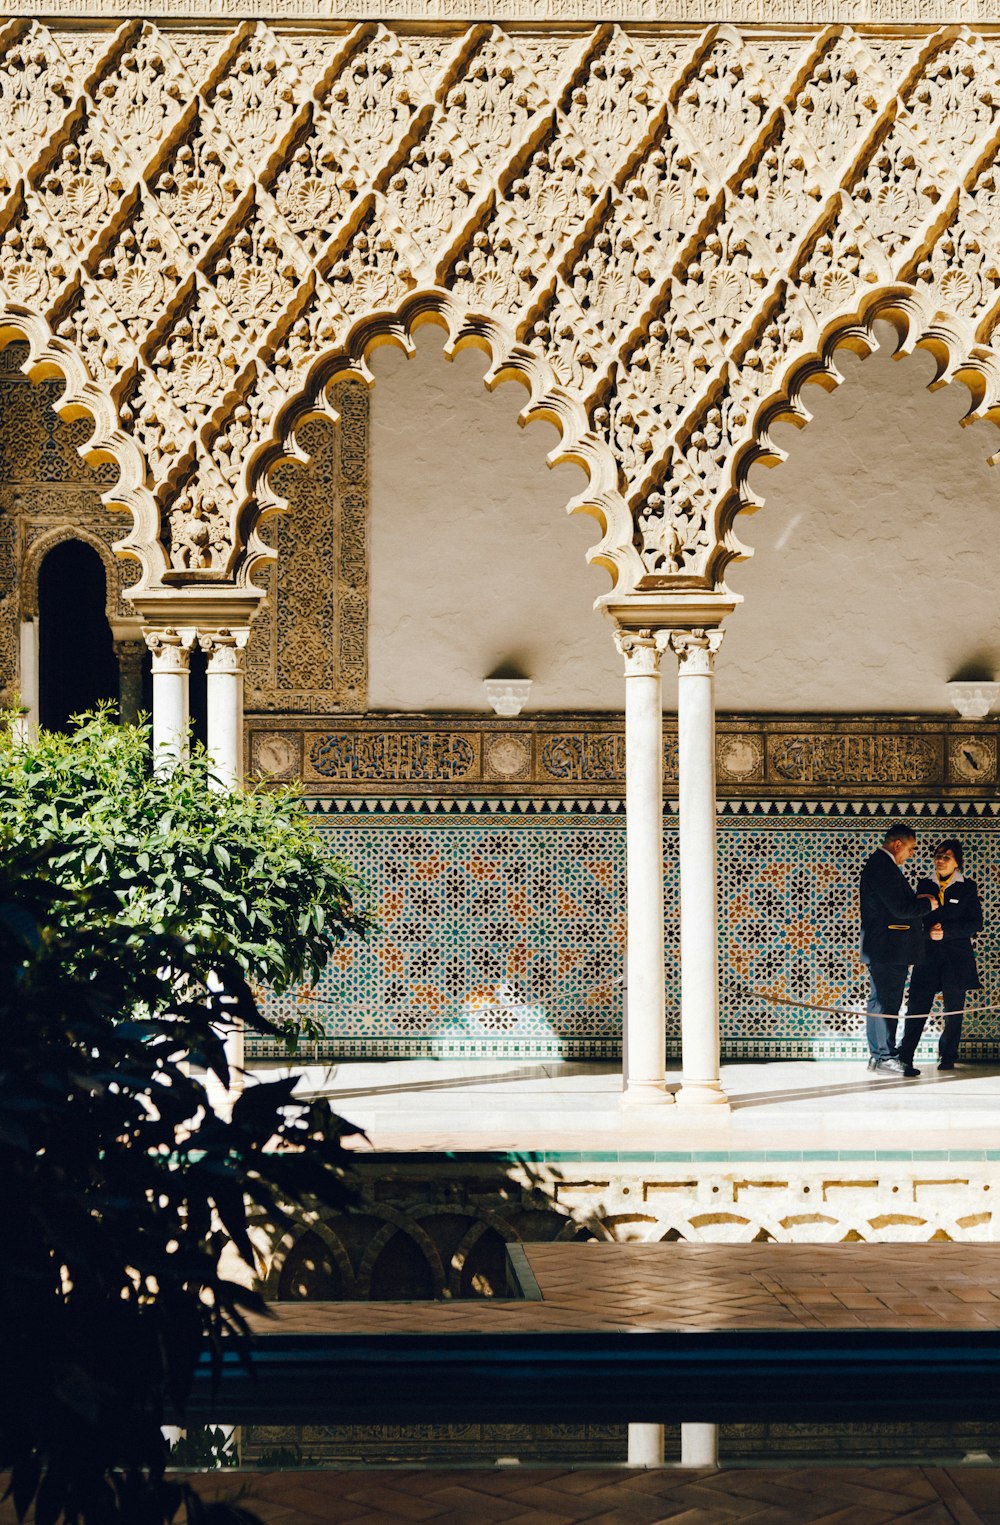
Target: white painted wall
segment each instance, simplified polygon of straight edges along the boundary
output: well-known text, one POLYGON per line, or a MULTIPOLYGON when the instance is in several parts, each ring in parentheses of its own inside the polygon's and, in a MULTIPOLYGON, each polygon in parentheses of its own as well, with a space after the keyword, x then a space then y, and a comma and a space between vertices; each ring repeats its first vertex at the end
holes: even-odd
POLYGON ((729 581, 747 600, 730 624, 719 662, 718 705, 730 709, 939 712, 949 709, 943 685, 969 663, 1000 678, 1000 470, 987 465, 987 456, 1000 449, 1000 432, 990 423, 959 427, 971 397, 962 384, 926 391, 935 369, 928 354, 892 359, 892 330, 884 331, 885 348, 864 361, 844 350, 837 357, 846 382, 831 394, 810 386, 804 399, 815 417, 805 430, 782 427, 776 437, 790 457, 780 468, 756 471, 751 482, 767 499, 760 513, 739 520, 739 536, 756 549, 753 559, 734 568, 729 581))
POLYGON ((584 560, 587 548, 599 539, 599 526, 588 515, 567 516, 564 504, 586 484, 585 473, 572 465, 549 470, 544 457, 558 441, 558 430, 540 422, 521 429, 516 420, 529 395, 515 382, 488 394, 481 379, 487 363, 482 353, 465 351, 449 363, 443 355, 440 329, 419 330, 415 358, 384 347, 373 356, 371 459, 369 702, 371 709, 486 711, 482 680, 504 665, 533 680, 531 710, 620 708, 619 662, 608 621, 592 612, 593 601, 608 584, 607 574, 584 560))
MULTIPOLYGON (((985 463, 1000 439, 992 425, 957 426, 970 399, 961 385, 927 393, 934 365, 923 353, 896 361, 884 350, 863 362, 844 350, 838 358, 847 381, 833 395, 811 387, 805 395, 815 418, 805 431, 778 430, 789 462, 753 479, 768 501, 760 514, 740 520, 740 534, 757 554, 732 570, 730 582, 747 600, 730 622, 717 666, 720 710, 940 712, 948 707, 942 685, 969 664, 1000 677, 1000 472, 985 463)), ((385 710, 484 710, 481 680, 504 663, 535 679, 530 710, 621 708, 620 666, 605 621, 590 610, 607 577, 583 559, 597 532, 592 520, 564 515, 564 505, 583 480, 574 467, 547 471, 544 458, 557 436, 545 425, 519 430, 515 418, 527 395, 515 384, 489 395, 482 386, 483 356, 469 352, 448 364, 436 329, 422 331, 414 360, 384 348, 373 359, 370 706, 385 710)), ((665 703, 675 703, 675 686, 667 676, 665 703)))

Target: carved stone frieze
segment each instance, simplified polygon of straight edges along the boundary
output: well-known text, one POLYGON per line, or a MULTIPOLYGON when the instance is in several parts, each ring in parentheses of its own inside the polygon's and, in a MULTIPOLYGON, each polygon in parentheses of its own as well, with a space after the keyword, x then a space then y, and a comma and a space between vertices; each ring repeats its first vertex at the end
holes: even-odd
MULTIPOLYGON (((321 727, 314 717, 252 715, 248 720, 249 753, 256 776, 277 781, 300 780, 309 795, 345 796, 494 794, 586 797, 623 796, 625 779, 625 736, 622 716, 588 714, 515 718, 344 716, 321 727)), ((883 718, 721 716, 717 723, 716 749, 718 794, 731 798, 986 798, 996 794, 999 732, 996 721, 902 720, 883 718)), ((678 778, 676 723, 664 716, 664 788, 669 795, 678 778)))
POLYGON ((725 9, 719 0, 490 0, 393 0, 373 11, 364 0, 235 0, 135 0, 118 30, 98 19, 126 15, 120 0, 52 0, 42 20, 15 1, 0 32, 0 301, 30 343, 32 363, 66 379, 65 408, 94 418, 100 458, 118 467, 107 496, 134 514, 127 542, 143 563, 145 587, 201 580, 248 585, 276 549, 261 525, 286 506, 283 463, 301 459, 303 425, 334 408, 329 388, 367 374, 369 350, 435 319, 453 348, 474 343, 491 355, 490 380, 518 376, 531 393, 524 415, 556 422, 563 438, 553 457, 583 464, 591 484, 572 505, 602 524, 593 558, 613 576, 609 604, 656 608, 673 595, 722 589, 727 563, 742 554, 733 521, 759 504, 748 482, 753 464, 780 460, 772 424, 809 421, 801 389, 816 378, 835 385, 837 343, 873 348, 875 320, 889 314, 907 345, 928 344, 945 378, 967 381, 979 416, 1000 417, 996 140, 1000 124, 1000 38, 981 0, 749 0, 725 9))
MULTIPOLYGON (((269 20, 353 22, 383 18, 413 23, 505 20, 530 22, 612 22, 724 24, 733 18, 732 0, 225 0, 225 16, 231 19, 262 17, 269 20)), ((981 21, 986 14, 980 0, 740 0, 739 17, 744 24, 785 24, 818 26, 829 23, 847 23, 930 26, 981 21)), ((219 0, 47 0, 41 13, 50 18, 88 20, 96 18, 125 19, 145 14, 180 21, 216 21, 219 16, 219 0)), ((35 16, 40 9, 28 0, 7 0, 8 16, 35 16)), ((201 49, 196 51, 187 38, 184 52, 203 57, 212 50, 200 37, 201 49)))

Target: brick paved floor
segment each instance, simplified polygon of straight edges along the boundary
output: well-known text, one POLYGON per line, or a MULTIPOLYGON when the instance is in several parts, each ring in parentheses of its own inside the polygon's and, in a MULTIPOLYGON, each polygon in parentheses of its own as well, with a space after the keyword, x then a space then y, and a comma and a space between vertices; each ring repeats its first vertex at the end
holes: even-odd
POLYGON ((934 1244, 716 1245, 678 1242, 663 1244, 539 1244, 523 1246, 541 1293, 541 1301, 491 1300, 436 1303, 286 1303, 274 1305, 275 1318, 257 1323, 262 1333, 494 1333, 783 1329, 983 1330, 1000 1328, 1000 1245, 934 1244))
POLYGON ((486 1470, 395 1470, 211 1475, 193 1480, 205 1499, 237 1497, 270 1525, 391 1525, 423 1521, 449 1525, 653 1525, 892 1525, 1000 1525, 1000 1468, 884 1467, 815 1467, 710 1471, 526 1468, 486 1470))

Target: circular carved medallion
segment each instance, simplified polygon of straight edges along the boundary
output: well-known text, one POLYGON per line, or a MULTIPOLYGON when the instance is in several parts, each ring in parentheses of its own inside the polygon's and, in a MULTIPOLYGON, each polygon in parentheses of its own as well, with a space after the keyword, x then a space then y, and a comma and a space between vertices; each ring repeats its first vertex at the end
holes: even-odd
POLYGON ((951 738, 949 753, 950 771, 953 778, 966 783, 990 783, 996 779, 996 742, 987 737, 960 736, 951 738))
POLYGON ((531 754, 530 741, 524 737, 508 734, 491 737, 487 742, 485 759, 489 774, 500 779, 519 779, 527 776, 530 768, 531 754))
POLYGON ((295 741, 284 735, 272 733, 263 733, 254 738, 253 758, 256 772, 276 779, 296 776, 299 770, 298 763, 298 749, 295 741))
POLYGON ((720 777, 724 779, 739 780, 762 777, 763 745, 756 736, 720 736, 717 749, 717 766, 720 777))

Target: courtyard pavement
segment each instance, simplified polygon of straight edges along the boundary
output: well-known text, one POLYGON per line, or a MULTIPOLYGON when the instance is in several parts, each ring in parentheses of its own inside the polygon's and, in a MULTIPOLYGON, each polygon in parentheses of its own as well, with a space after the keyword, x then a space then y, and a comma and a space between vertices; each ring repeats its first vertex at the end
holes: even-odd
MULTIPOLYGON (((877 1155, 882 1158, 956 1157, 1000 1161, 1000 1066, 970 1065, 945 1074, 924 1063, 919 1080, 870 1075, 861 1061, 738 1063, 723 1066, 722 1081, 731 1109, 622 1105, 620 1068, 610 1063, 422 1060, 345 1061, 298 1066, 301 1093, 328 1097, 336 1110, 366 1130, 370 1149, 400 1151, 465 1151, 480 1150, 568 1152, 718 1151, 725 1155, 765 1152, 770 1157, 877 1155)), ((258 1074, 290 1073, 286 1065, 253 1065, 258 1074)), ((670 1074, 667 1085, 678 1086, 680 1075, 670 1074)))

